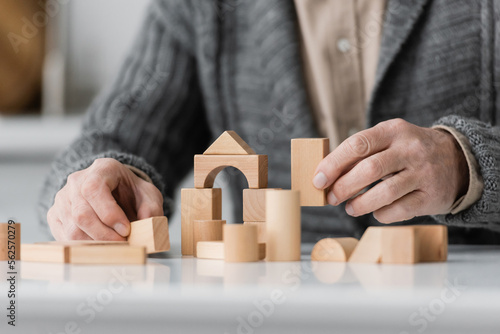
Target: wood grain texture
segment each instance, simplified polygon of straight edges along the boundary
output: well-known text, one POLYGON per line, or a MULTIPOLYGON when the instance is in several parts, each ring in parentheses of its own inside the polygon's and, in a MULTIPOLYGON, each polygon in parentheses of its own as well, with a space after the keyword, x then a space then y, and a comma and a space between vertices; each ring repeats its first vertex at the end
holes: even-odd
POLYGON ((266 194, 266 261, 300 261, 301 253, 301 219, 300 196, 299 191, 291 190, 276 190, 270 191, 266 194))
POLYGON ((41 262, 64 263, 69 263, 69 246, 64 245, 60 244, 41 243, 39 244, 21 244, 21 261, 34 262, 41 262))
POLYGON ((241 171, 245 176, 247 180, 249 188, 266 188, 268 183, 268 159, 267 155, 195 155, 194 160, 194 182, 195 188, 201 189, 206 188, 212 188, 216 177, 220 171, 227 167, 234 167, 241 171))
POLYGON ((358 243, 358 240, 354 238, 326 238, 317 242, 314 247, 311 254, 311 261, 320 261, 341 262, 347 262, 355 248, 358 243))
POLYGON ((266 188, 262 189, 243 189, 243 221, 247 222, 265 222, 266 216, 266 195, 267 191, 278 190, 282 190, 279 188, 266 188))
POLYGON ((191 188, 185 188, 181 190, 181 241, 182 255, 194 255, 193 234, 193 224, 194 220, 220 220, 222 212, 222 193, 220 188, 199 189, 191 188))
POLYGON ((329 138, 299 138, 291 140, 291 189, 300 191, 300 200, 301 206, 323 206, 327 204, 326 195, 326 190, 319 190, 315 188, 312 181, 318 164, 329 154, 329 138))
POLYGON ((257 227, 253 225, 233 224, 223 226, 224 232, 224 258, 225 262, 254 262, 259 260, 259 248, 257 236, 257 227))
POLYGON ((18 260, 21 258, 21 224, 17 223, 11 224, 9 228, 9 223, 0 223, 0 261, 5 261, 10 260, 9 255, 9 247, 14 246, 15 255, 13 259, 18 260), (9 240, 12 242, 9 244, 9 240))
POLYGON ((114 264, 118 265, 125 264, 145 264, 147 256, 146 253, 146 247, 142 246, 116 245, 112 246, 106 245, 97 245, 92 247, 84 246, 69 246, 69 262, 73 264, 114 264))
POLYGON ((255 154, 255 151, 234 131, 229 130, 222 133, 203 154, 206 155, 242 155, 255 154))
POLYGON ((149 254, 166 251, 170 250, 169 229, 167 217, 159 216, 131 222, 130 226, 131 228, 130 234, 127 239, 128 243, 132 246, 142 246, 146 247, 146 252, 149 254))
POLYGON ((227 222, 224 220, 194 220, 193 225, 194 229, 193 234, 193 242, 194 256, 197 257, 197 243, 201 241, 222 241, 223 231, 223 226, 227 222))
POLYGON ((447 226, 441 225, 419 225, 414 227, 416 228, 420 246, 419 251, 420 262, 443 262, 447 260, 448 250, 448 230, 447 226))

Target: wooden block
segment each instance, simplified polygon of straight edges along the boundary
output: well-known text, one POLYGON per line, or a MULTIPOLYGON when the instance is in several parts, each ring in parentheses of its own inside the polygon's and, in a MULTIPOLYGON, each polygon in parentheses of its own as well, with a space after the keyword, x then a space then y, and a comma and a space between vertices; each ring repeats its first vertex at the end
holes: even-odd
POLYGON ((242 155, 255 154, 255 152, 236 132, 232 131, 226 131, 221 134, 203 154, 206 155, 242 155))
POLYGON ((300 200, 301 206, 323 206, 327 204, 326 195, 326 190, 319 190, 315 188, 312 181, 318 164, 329 154, 329 138, 323 138, 313 139, 309 138, 303 139, 291 139, 291 189, 300 191, 300 200))
POLYGON ((243 189, 243 221, 247 222, 265 222, 266 216, 266 192, 273 190, 282 190, 279 188, 266 188, 262 189, 243 189))
POLYGON ((266 243, 266 223, 264 222, 250 222, 246 221, 245 220, 244 225, 253 225, 257 226, 258 240, 259 243, 266 243))
POLYGON ((22 244, 21 249, 21 260, 31 262, 41 262, 64 263, 69 263, 69 247, 65 245, 59 244, 42 243, 40 244, 22 244))
POLYGON ((224 258, 225 262, 254 262, 259 260, 259 249, 257 237, 257 227, 253 225, 233 224, 223 226, 224 232, 224 258))
POLYGON ((169 230, 167 217, 159 216, 131 222, 130 226, 131 226, 130 234, 127 239, 128 243, 132 246, 142 246, 146 247, 146 252, 149 254, 171 250, 170 249, 169 230))
POLYGON ((420 262, 442 262, 447 260, 448 248, 448 231, 447 226, 441 225, 417 225, 416 228, 420 246, 419 251, 420 262))
POLYGON ((13 259, 14 260, 19 260, 21 255, 21 223, 11 223, 12 224, 6 223, 0 223, 0 261, 5 261, 13 259))
POLYGON ((202 189, 186 188, 181 190, 181 241, 182 255, 194 255, 193 236, 193 225, 194 220, 220 220, 222 212, 222 193, 220 188, 208 189, 202 189))
POLYGON ((224 220, 194 220, 193 242, 194 256, 197 257, 197 243, 201 241, 223 241, 222 235, 222 231, 223 225, 227 222, 224 220))
POLYGON ((194 160, 194 182, 195 188, 201 189, 204 188, 212 188, 216 177, 220 171, 227 167, 234 167, 241 171, 245 176, 247 180, 249 188, 266 188, 268 181, 268 160, 267 155, 195 155, 194 160))
POLYGON ((224 260, 224 241, 201 241, 196 244, 197 250, 197 257, 201 259, 215 259, 224 260))
MULTIPOLYGON (((201 241, 197 243, 197 257, 201 259, 213 259, 224 260, 224 241, 201 241)), ((266 243, 258 243, 259 256, 259 260, 263 260, 266 255, 266 243)))
POLYGON ((381 242, 382 236, 382 227, 368 227, 359 241, 356 247, 352 253, 348 261, 355 263, 380 263, 382 256, 382 246, 381 242))
POLYGON ((142 246, 116 245, 112 246, 106 245, 97 245, 92 247, 84 246, 69 246, 69 262, 73 264, 145 264, 147 255, 146 254, 146 247, 142 246))
POLYGON ((422 262, 435 262, 446 261, 447 255, 447 227, 440 225, 413 225, 411 226, 406 226, 384 227, 382 235, 382 263, 399 264, 412 264, 422 262))
POLYGON ((129 245, 128 241, 107 241, 85 240, 67 240, 65 241, 55 241, 41 242, 37 242, 34 244, 41 245, 51 245, 72 246, 85 246, 106 245, 110 245, 108 246, 117 245, 129 245))
POLYGON ((326 238, 317 242, 314 247, 311 254, 311 261, 321 261, 342 262, 346 262, 349 258, 358 243, 358 240, 354 238, 326 238))
POLYGON ((416 235, 416 230, 411 226, 399 226, 397 227, 386 227, 383 229, 381 241, 382 245, 382 263, 399 264, 411 264, 419 262, 419 241, 416 235))
POLYGON ((299 191, 291 190, 276 190, 270 191, 266 194, 266 261, 300 261, 301 253, 301 223, 300 198, 299 191))

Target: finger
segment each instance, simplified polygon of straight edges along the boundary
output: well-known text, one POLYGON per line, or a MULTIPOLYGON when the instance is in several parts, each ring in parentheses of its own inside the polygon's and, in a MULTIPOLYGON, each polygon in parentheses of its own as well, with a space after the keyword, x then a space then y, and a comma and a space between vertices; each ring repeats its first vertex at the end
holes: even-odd
POLYGON ((390 177, 379 183, 365 193, 349 201, 346 205, 346 212, 350 215, 355 217, 367 214, 373 212, 393 203, 402 197, 417 189, 417 185, 410 172, 403 171, 390 177))
POLYGON ((344 173, 353 165, 357 162, 369 156, 385 149, 390 145, 392 138, 391 132, 385 130, 385 126, 382 123, 374 127, 360 132, 348 138, 343 142, 339 146, 320 162, 316 170, 313 182, 314 186, 319 189, 324 189, 330 186, 338 177, 344 173))
POLYGON ((328 202, 332 205, 337 205, 350 198, 375 182, 380 180, 387 175, 401 171, 405 166, 405 162, 401 157, 401 152, 393 149, 389 149, 368 157, 362 160, 357 164, 348 172, 335 181, 328 195, 328 202))
POLYGON ((50 211, 51 230, 54 236, 58 240, 90 240, 91 238, 71 222, 71 204, 69 186, 67 185, 56 194, 54 204, 50 211))
POLYGON ((79 227, 82 231, 95 240, 124 241, 125 239, 114 230, 104 224, 103 224, 90 205, 82 196, 72 200, 72 211, 71 223, 79 227))
POLYGON ((63 229, 61 221, 58 218, 56 214, 56 210, 53 205, 47 213, 47 221, 51 232, 54 238, 59 241, 64 239, 63 229))
POLYGON ((163 206, 163 198, 161 192, 153 185, 143 180, 140 180, 141 186, 139 189, 143 190, 136 195, 137 209, 137 219, 145 219, 151 217, 164 215, 163 206))
POLYGON ((399 199, 391 204, 380 209, 374 212, 374 217, 380 222, 386 224, 408 220, 420 215, 424 212, 428 199, 427 194, 420 190, 416 190, 399 199))
POLYGON ((112 194, 112 191, 117 187, 118 183, 115 177, 103 176, 94 174, 84 180, 80 188, 81 195, 89 204, 100 220, 102 222, 113 229, 119 234, 125 238, 130 232, 130 224, 128 219, 121 207, 118 204, 112 194))

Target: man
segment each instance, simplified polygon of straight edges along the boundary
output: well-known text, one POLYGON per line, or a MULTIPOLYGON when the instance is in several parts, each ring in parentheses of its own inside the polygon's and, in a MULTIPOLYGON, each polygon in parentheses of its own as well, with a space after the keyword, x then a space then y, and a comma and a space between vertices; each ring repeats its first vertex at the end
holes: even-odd
MULTIPOLYGON (((269 187, 290 187, 290 142, 292 138, 327 136, 331 138, 333 152, 320 163, 312 183, 319 188, 330 188, 328 198, 331 207, 303 208, 303 241, 313 241, 325 235, 359 237, 368 225, 393 222, 426 223, 438 222, 469 228, 452 231, 452 240, 459 242, 497 242, 500 228, 500 203, 497 190, 500 176, 500 128, 493 126, 500 113, 497 101, 498 46, 495 18, 499 5, 490 0, 472 1, 424 0, 403 1, 273 0, 237 1, 199 1, 171 0, 153 2, 143 29, 112 90, 95 102, 87 116, 80 138, 58 158, 43 190, 40 213, 45 215, 55 239, 99 239, 120 240, 129 234, 129 220, 171 213, 174 190, 182 178, 192 167, 193 155, 203 151, 212 139, 227 129, 236 130, 258 153, 269 154, 269 187), (383 21, 382 29, 372 31, 370 42, 361 43, 363 28, 383 21), (374 184, 367 192, 353 198, 358 192, 374 184)), ((245 182, 240 174, 230 173, 232 195, 238 204, 245 182)))

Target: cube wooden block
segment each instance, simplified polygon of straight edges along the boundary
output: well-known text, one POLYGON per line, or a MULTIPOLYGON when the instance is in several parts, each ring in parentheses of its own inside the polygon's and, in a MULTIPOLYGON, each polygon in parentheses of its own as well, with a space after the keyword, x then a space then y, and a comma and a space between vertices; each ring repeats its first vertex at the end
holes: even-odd
POLYGON ((212 188, 216 177, 220 171, 227 167, 234 167, 241 171, 245 176, 247 180, 249 188, 266 188, 268 181, 268 160, 267 155, 257 155, 195 155, 194 160, 194 182, 195 188, 201 189, 206 188, 212 188))
POLYGON ((276 190, 270 191, 266 194, 266 261, 300 261, 301 255, 301 213, 299 191, 291 190, 276 190))
POLYGON ((266 188, 262 189, 243 189, 243 221, 248 222, 265 222, 266 216, 266 195, 267 191, 280 190, 279 188, 266 188))
POLYGON ((222 212, 222 193, 220 188, 199 189, 189 188, 185 188, 181 190, 181 241, 182 255, 194 255, 193 233, 194 229, 193 225, 195 220, 220 220, 222 212))
POLYGON ((257 227, 258 241, 260 243, 266 243, 266 223, 264 222, 252 222, 246 221, 245 220, 244 225, 254 225, 257 227))
POLYGON ((146 252, 149 254, 171 250, 170 249, 169 230, 167 217, 161 216, 159 217, 154 217, 131 222, 130 226, 131 226, 130 234, 127 239, 128 243, 132 246, 142 246, 146 247, 146 252))
MULTIPOLYGON (((224 241, 201 241, 197 243, 197 257, 201 259, 205 259, 224 260, 224 241)), ((258 243, 259 256, 259 260, 263 260, 266 255, 266 247, 265 243, 258 243)))
POLYGON ((329 139, 325 138, 302 138, 291 140, 291 186, 292 190, 300 191, 300 202, 301 206, 323 206, 327 204, 326 195, 326 190, 320 190, 315 188, 312 181, 314 177, 317 166, 329 153, 329 139))
POLYGON ((206 155, 242 155, 255 154, 255 152, 236 132, 228 130, 221 134, 203 154, 206 155))
POLYGON ((142 246, 116 245, 108 246, 110 245, 98 245, 89 247, 85 245, 81 246, 73 246, 69 247, 69 262, 73 264, 113 264, 117 265, 128 264, 145 264, 147 256, 146 253, 146 247, 142 246))
POLYGON ((347 262, 358 242, 356 238, 347 238, 326 238, 321 240, 316 243, 312 251, 311 256, 311 261, 320 261, 343 262, 347 262))
POLYGON ((197 257, 197 243, 201 241, 223 241, 223 225, 227 222, 224 220, 194 220, 193 242, 194 256, 197 257))
POLYGON ((21 223, 0 223, 0 261, 5 261, 13 259, 14 260, 19 260, 21 255, 21 223))
POLYGON ((437 262, 446 261, 447 257, 447 227, 440 225, 417 225, 411 226, 388 227, 384 228, 381 241, 382 245, 382 263, 401 264, 411 264, 423 262, 437 262))
POLYGON ((224 225, 224 258, 225 262, 254 262, 259 260, 259 249, 257 235, 257 227, 252 225, 234 224, 224 225))

